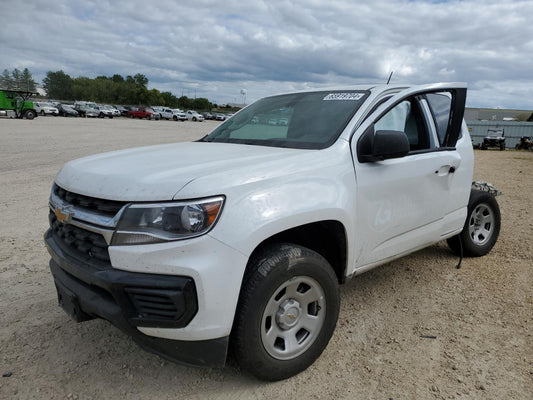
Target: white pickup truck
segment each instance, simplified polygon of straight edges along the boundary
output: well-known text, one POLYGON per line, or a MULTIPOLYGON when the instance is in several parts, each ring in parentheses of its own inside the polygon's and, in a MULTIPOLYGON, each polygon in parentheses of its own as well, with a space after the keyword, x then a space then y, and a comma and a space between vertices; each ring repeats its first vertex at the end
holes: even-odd
POLYGON ((478 256, 488 253, 498 238, 501 215, 493 193, 472 189, 474 160, 471 139, 463 119, 466 94, 466 84, 436 84, 421 86, 363 86, 291 93, 268 97, 251 104, 197 142, 162 145, 105 153, 68 162, 57 174, 50 197, 50 228, 44 237, 51 256, 50 267, 57 287, 59 303, 76 321, 102 317, 131 335, 141 346, 164 357, 187 364, 224 366, 229 348, 243 369, 266 381, 284 379, 305 370, 323 352, 334 330, 339 312, 339 286, 355 275, 445 239, 457 255, 478 256), (269 124, 270 120, 284 120, 287 124, 269 124))

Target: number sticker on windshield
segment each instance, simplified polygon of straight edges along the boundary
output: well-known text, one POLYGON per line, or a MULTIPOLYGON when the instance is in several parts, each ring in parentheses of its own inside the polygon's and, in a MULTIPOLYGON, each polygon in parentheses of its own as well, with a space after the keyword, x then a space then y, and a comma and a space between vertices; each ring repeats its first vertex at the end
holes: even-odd
POLYGON ((364 94, 360 93, 331 93, 324 97, 323 100, 358 100, 362 98, 364 94))

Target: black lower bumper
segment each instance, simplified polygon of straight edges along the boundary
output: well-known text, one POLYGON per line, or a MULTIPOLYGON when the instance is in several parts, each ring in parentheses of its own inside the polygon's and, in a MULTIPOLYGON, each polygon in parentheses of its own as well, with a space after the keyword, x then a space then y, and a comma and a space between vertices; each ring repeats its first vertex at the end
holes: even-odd
POLYGON ((54 238, 53 232, 49 230, 45 235, 45 242, 51 256, 50 267, 56 286, 59 304, 75 321, 80 322, 95 318, 101 318, 107 320, 129 335, 143 348, 170 360, 183 364, 201 366, 221 366, 225 363, 229 337, 200 341, 181 341, 148 336, 139 331, 137 327, 179 328, 185 326, 192 320, 198 309, 196 290, 193 279, 188 277, 126 272, 111 268, 96 267, 87 262, 71 257, 54 238))

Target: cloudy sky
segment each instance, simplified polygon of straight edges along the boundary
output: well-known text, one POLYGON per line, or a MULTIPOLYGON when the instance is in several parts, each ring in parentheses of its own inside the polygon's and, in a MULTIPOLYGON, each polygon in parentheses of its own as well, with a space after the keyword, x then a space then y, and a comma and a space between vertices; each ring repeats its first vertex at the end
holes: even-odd
POLYGON ((62 70, 72 77, 146 74, 150 82, 148 86, 179 95, 206 97, 216 103, 241 102, 241 89, 247 89, 247 103, 269 94, 306 88, 363 83, 385 83, 390 71, 394 71, 393 82, 420 83, 443 81, 465 81, 469 84, 468 106, 533 109, 533 1, 489 0, 377 0, 369 1, 347 0, 228 0, 224 1, 196 0, 121 1, 1 0, 0 23, 0 69, 28 68, 39 83, 48 71, 62 70))

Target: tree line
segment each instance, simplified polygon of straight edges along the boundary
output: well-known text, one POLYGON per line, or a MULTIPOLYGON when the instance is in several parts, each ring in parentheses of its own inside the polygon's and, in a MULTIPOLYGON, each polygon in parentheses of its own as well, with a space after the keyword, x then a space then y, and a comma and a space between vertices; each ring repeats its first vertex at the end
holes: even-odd
MULTIPOLYGON (((48 71, 42 83, 48 98, 63 101, 73 101, 77 100, 92 101, 97 103, 145 106, 153 105, 164 106, 171 108, 177 108, 201 110, 211 110, 214 105, 205 98, 198 98, 192 99, 185 96, 177 97, 170 92, 161 92, 156 89, 148 89, 149 78, 142 74, 129 75, 125 77, 117 74, 110 77, 104 76, 99 76, 93 79, 85 77, 73 78, 60 69, 59 71, 48 71)), ((5 69, 0 76, 0 89, 17 90, 31 92, 36 92, 36 84, 28 67, 21 71, 15 68, 12 72, 5 69)))
POLYGON ((16 68, 10 73, 6 68, 0 76, 0 89, 15 90, 30 92, 36 92, 36 83, 33 79, 32 75, 27 67, 21 71, 16 68))
POLYGON ((179 107, 187 109, 208 110, 214 106, 205 98, 191 99, 185 96, 177 97, 170 92, 161 92, 156 89, 148 89, 148 78, 142 74, 129 75, 125 77, 117 74, 110 77, 104 76, 99 76, 93 79, 85 77, 72 78, 62 70, 58 71, 48 71, 43 81, 43 86, 49 98, 58 99, 65 101, 83 100, 109 104, 136 105, 158 105, 173 108, 179 107))

